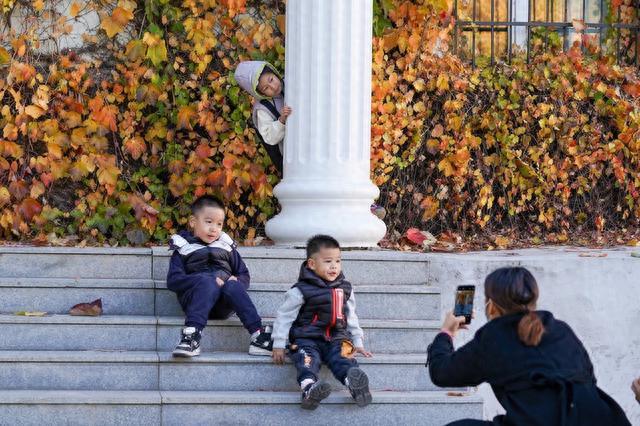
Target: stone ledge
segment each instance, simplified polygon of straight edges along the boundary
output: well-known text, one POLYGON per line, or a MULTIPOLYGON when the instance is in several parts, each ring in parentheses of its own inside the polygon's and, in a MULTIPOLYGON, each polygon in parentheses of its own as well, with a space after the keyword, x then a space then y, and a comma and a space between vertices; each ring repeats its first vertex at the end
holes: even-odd
POLYGON ((88 391, 84 390, 80 391, 68 390, 0 390, 0 405, 10 404, 33 405, 31 404, 92 405, 159 405, 162 401, 161 395, 159 391, 88 391))
MULTIPOLYGON (((237 391, 226 391, 222 392, 210 391, 161 391, 163 404, 236 404, 240 405, 249 404, 293 404, 298 405, 300 401, 300 392, 275 392, 257 391, 253 392, 237 391)), ((373 404, 426 404, 435 403, 458 404, 482 404, 482 399, 474 393, 460 397, 447 396, 447 392, 437 391, 372 391, 373 399, 373 404)), ((353 404, 353 398, 345 391, 334 391, 322 404, 353 404)))
POLYGON ((41 277, 37 278, 7 277, 0 277, 0 287, 39 288, 66 288, 89 289, 153 289, 155 284, 153 280, 149 279, 117 278, 104 278, 100 279, 90 278, 53 278, 41 277))

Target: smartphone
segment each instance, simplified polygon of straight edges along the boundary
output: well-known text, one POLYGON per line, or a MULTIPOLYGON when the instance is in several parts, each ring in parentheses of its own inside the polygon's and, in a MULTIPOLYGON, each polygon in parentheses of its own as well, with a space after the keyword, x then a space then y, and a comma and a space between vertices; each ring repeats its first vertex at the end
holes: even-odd
POLYGON ((455 298, 454 312, 454 316, 465 316, 465 324, 470 324, 472 318, 473 308, 473 304, 475 292, 475 285, 462 285, 457 287, 455 298))

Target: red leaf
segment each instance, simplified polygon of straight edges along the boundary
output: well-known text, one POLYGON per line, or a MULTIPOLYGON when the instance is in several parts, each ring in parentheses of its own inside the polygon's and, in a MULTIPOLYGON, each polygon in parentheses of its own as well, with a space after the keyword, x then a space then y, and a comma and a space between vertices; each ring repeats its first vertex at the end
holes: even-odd
POLYGON ((407 230, 406 235, 407 239, 408 239, 415 244, 419 245, 423 245, 422 244, 427 237, 418 229, 416 228, 411 228, 407 230))
POLYGON ((32 198, 27 198, 23 200, 18 209, 23 218, 27 221, 31 221, 33 217, 40 213, 42 210, 42 206, 39 202, 32 198))

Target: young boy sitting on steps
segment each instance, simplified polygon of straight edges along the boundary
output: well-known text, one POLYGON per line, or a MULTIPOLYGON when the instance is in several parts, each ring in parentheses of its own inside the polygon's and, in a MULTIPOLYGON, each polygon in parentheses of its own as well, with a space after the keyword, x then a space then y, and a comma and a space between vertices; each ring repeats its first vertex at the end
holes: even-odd
POLYGON ((224 205, 219 199, 206 195, 195 200, 191 207, 192 214, 189 220, 189 225, 193 232, 183 231, 171 237, 171 248, 175 250, 171 258, 167 279, 167 287, 176 294, 186 316, 180 342, 173 352, 174 357, 191 357, 199 355, 201 334, 206 325, 208 319, 227 319, 235 312, 251 336, 249 355, 271 355, 270 349, 271 341, 270 334, 265 332, 261 319, 247 292, 250 282, 249 272, 239 253, 233 240, 222 230, 225 217, 224 205))
POLYGON ((358 363, 352 356, 358 353, 371 358, 371 353, 365 350, 363 343, 363 332, 359 325, 359 321, 355 311, 355 299, 352 286, 345 278, 341 271, 341 255, 338 241, 327 235, 316 235, 307 242, 307 260, 302 264, 298 281, 285 295, 285 301, 278 310, 272 334, 273 342, 273 359, 276 364, 284 363, 286 341, 289 336, 291 356, 297 370, 297 378, 302 390, 301 408, 312 410, 318 407, 320 401, 329 396, 332 387, 327 383, 318 379, 318 375, 322 363, 326 364, 337 379, 346 386, 358 405, 362 407, 368 405, 372 399, 369 389, 367 375, 358 367, 358 363))

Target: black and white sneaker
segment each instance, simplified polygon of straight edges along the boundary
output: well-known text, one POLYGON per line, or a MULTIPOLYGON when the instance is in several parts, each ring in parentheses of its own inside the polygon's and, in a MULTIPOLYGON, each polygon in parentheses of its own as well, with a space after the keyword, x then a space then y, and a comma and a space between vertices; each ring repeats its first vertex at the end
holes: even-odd
POLYGON ((271 328, 272 327, 268 326, 263 329, 261 329, 257 332, 252 337, 248 353, 255 356, 272 356, 272 351, 273 343, 271 337, 271 328))
POLYGON ((200 355, 200 346, 201 332, 194 327, 183 327, 181 334, 181 338, 180 342, 176 347, 173 352, 173 357, 192 357, 200 355))
POLYGON ((331 392, 331 387, 328 382, 321 381, 317 381, 306 386, 302 393, 301 408, 308 410, 315 410, 319 405, 321 401, 329 396, 331 392))
POLYGON ((356 403, 360 407, 364 407, 368 405, 372 402, 372 396, 370 392, 368 378, 364 371, 357 367, 353 367, 348 370, 345 383, 356 403))

